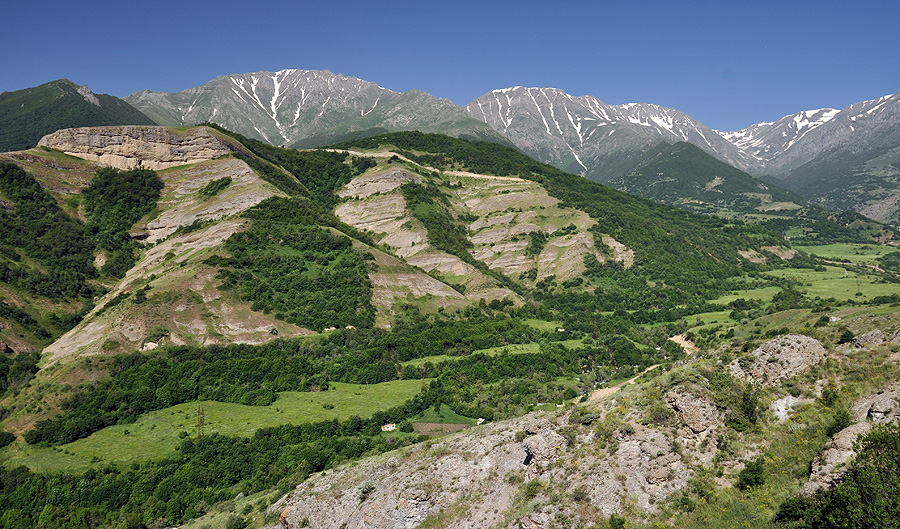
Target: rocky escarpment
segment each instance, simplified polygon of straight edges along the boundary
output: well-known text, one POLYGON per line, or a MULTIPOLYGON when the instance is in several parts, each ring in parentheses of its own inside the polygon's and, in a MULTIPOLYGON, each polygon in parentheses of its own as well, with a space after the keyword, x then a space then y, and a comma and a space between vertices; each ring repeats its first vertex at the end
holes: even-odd
POLYGON ((535 413, 500 423, 481 425, 435 442, 419 444, 313 476, 270 507, 270 514, 280 514, 280 525, 283 529, 356 527, 409 528, 424 525, 443 527, 550 527, 557 519, 595 520, 635 508, 652 513, 676 492, 683 489, 701 465, 710 465, 717 452, 716 439, 720 432, 722 415, 703 390, 676 385, 666 395, 662 420, 649 420, 642 406, 635 406, 640 390, 628 389, 611 398, 555 414, 535 413))
POLYGON ((887 390, 858 399, 851 408, 850 413, 854 423, 835 434, 823 452, 812 462, 809 480, 803 485, 802 494, 811 495, 820 490, 830 488, 837 484, 856 454, 854 444, 859 437, 870 431, 873 425, 890 423, 900 419, 900 383, 887 390))
POLYGON ((121 169, 145 168, 157 170, 209 160, 232 152, 232 147, 208 128, 200 127, 179 131, 163 127, 137 126, 117 126, 113 127, 86 127, 61 130, 43 137, 37 145, 59 150, 71 155, 121 169))
POLYGON ((800 335, 785 335, 769 341, 753 351, 749 357, 734 360, 729 367, 733 376, 741 379, 758 383, 764 386, 772 386, 807 371, 822 360, 826 354, 826 350, 818 340, 800 335))

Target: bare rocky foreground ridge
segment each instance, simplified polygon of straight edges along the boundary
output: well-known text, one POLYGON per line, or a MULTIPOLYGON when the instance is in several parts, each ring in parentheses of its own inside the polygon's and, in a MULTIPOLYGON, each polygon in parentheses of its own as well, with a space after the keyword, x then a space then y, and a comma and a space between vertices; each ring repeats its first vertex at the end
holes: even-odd
MULTIPOLYGON (((708 388, 678 373, 690 368, 691 360, 663 377, 664 405, 675 419, 668 426, 647 421, 647 396, 659 382, 623 387, 623 391, 556 413, 533 413, 521 418, 472 428, 446 438, 392 452, 311 477, 269 508, 271 513, 279 513, 279 528, 411 528, 427 522, 448 528, 510 526, 534 529, 549 527, 558 519, 582 520, 632 512, 653 513, 711 467, 718 457, 737 474, 747 459, 768 447, 755 444, 746 447, 750 454, 730 454, 720 450, 721 436, 730 434, 708 388), (616 428, 603 426, 623 410, 616 428)), ((886 391, 861 397, 852 406, 852 424, 838 433, 813 464, 812 473, 803 489, 806 494, 833 484, 854 454, 852 442, 874 424, 893 421, 900 417, 900 390, 896 385, 886 391)), ((817 340, 797 334, 772 339, 749 356, 755 359, 807 357, 805 364, 772 362, 766 381, 785 380, 807 373, 827 357, 842 353, 826 351, 817 340)), ((716 479, 719 487, 731 486, 728 478, 716 479)), ((793 422, 796 409, 779 420, 793 422)))

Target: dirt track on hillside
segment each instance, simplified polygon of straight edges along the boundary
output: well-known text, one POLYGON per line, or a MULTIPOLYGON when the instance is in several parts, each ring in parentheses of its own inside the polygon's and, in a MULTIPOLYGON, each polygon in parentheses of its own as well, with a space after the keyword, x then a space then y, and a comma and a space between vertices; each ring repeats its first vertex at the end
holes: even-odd
POLYGON ((628 380, 611 387, 594 390, 591 394, 589 401, 605 398, 619 391, 623 387, 628 384, 634 384, 639 377, 648 372, 658 367, 661 364, 656 364, 647 368, 639 374, 628 380))

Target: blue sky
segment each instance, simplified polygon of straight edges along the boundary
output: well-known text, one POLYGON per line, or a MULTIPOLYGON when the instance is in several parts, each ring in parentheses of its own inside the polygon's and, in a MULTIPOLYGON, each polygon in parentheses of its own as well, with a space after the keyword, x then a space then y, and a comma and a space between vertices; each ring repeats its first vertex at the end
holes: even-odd
POLYGON ((900 2, 767 1, 749 2, 622 1, 618 2, 428 2, 424 1, 258 2, 223 0, 212 2, 95 2, 3 1, 4 28, 0 36, 0 91, 23 89, 64 77, 97 91, 122 97, 142 89, 177 91, 203 84, 220 75, 287 68, 323 69, 368 80, 398 92, 416 88, 462 105, 492 89, 518 85, 560 88, 573 95, 593 95, 608 103, 647 102, 678 108, 714 128, 732 130, 802 110, 828 106, 842 108, 851 103, 900 91, 900 2))

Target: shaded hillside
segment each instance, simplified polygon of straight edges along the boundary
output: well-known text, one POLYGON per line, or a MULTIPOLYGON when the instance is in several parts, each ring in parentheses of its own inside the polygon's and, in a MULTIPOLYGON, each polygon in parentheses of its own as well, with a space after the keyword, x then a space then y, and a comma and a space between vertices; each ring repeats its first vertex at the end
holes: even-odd
POLYGON ((0 94, 0 152, 20 150, 34 147, 42 136, 60 129, 87 126, 120 125, 155 125, 153 121, 123 100, 109 95, 92 93, 85 85, 79 86, 66 79, 62 79, 31 88, 0 94))
POLYGON ((687 207, 695 211, 710 213, 729 208, 744 211, 752 210, 764 204, 783 203, 785 208, 797 207, 804 202, 801 198, 781 188, 765 184, 742 171, 713 157, 692 144, 683 142, 672 144, 663 144, 644 155, 639 167, 626 174, 608 181, 608 185, 627 192, 669 204, 687 207))
MULTIPOLYGON (((799 195, 785 189, 771 179, 764 181, 719 160, 692 144, 682 142, 671 145, 663 144, 648 153, 638 167, 627 174, 612 180, 607 184, 627 192, 701 213, 713 214, 759 224, 790 239, 819 243, 838 242, 884 242, 897 239, 899 234, 892 228, 853 212, 845 211, 831 211, 809 203, 799 195)), ((853 189, 864 184, 860 183, 839 193, 845 202, 831 206, 838 210, 846 209, 851 205, 853 189)))

